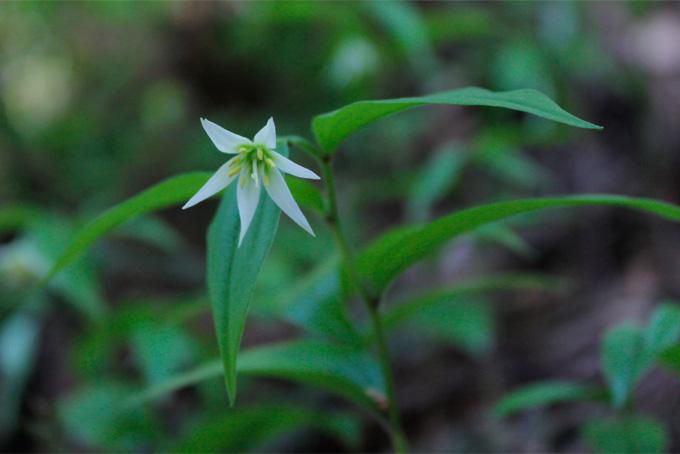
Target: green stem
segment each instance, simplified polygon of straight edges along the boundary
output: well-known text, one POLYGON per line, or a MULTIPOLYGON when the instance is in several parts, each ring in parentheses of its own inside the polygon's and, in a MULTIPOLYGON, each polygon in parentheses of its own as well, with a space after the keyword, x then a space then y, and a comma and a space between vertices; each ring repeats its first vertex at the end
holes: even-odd
POLYGON ((387 409, 387 415, 389 423, 390 435, 394 449, 397 453, 406 453, 408 448, 401 424, 400 413, 396 397, 393 373, 383 325, 379 310, 380 297, 375 295, 364 286, 355 267, 353 255, 339 221, 334 177, 330 157, 325 157, 319 160, 327 193, 327 208, 326 219, 332 231, 336 243, 341 252, 344 263, 350 278, 360 294, 370 316, 377 347, 381 370, 386 387, 387 409))

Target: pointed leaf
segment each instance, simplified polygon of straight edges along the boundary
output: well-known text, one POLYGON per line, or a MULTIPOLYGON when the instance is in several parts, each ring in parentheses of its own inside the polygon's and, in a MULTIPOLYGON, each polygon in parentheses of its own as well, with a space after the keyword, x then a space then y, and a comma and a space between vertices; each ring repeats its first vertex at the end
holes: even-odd
POLYGON ((537 91, 528 89, 503 92, 495 92, 475 87, 469 87, 418 97, 362 101, 353 103, 334 111, 316 116, 311 123, 317 141, 326 154, 333 153, 343 140, 361 128, 389 115, 416 107, 430 105, 452 105, 500 107, 530 113, 551 120, 577 127, 592 129, 601 129, 601 127, 583 120, 567 112, 546 96, 537 91))
MULTIPOLYGON (((273 242, 280 216, 280 210, 264 191, 260 191, 260 200, 248 230, 239 247, 239 238, 241 227, 236 194, 238 183, 229 186, 225 191, 217 212, 209 228, 207 238, 207 285, 213 309, 213 316, 220 350, 223 363, 228 396, 232 405, 236 395, 236 364, 238 352, 256 280, 273 242)), ((278 151, 287 156, 287 150, 285 146, 278 151)))
POLYGON ((680 207, 667 203, 649 199, 610 195, 581 195, 545 198, 512 200, 482 205, 462 210, 421 226, 407 226, 389 232, 375 241, 357 257, 357 266, 361 273, 379 294, 394 278, 413 264, 439 249, 451 239, 485 225, 521 214, 551 208, 571 207, 595 205, 607 205, 620 206, 655 214, 671 220, 680 221, 680 207))

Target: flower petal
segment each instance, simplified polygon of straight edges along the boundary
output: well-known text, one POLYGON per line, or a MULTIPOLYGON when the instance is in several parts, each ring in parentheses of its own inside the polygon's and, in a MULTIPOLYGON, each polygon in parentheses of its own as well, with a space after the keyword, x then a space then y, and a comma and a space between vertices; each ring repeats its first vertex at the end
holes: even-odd
POLYGON ((246 138, 231 132, 212 122, 201 117, 201 123, 204 129, 214 144, 220 152, 233 154, 237 153, 237 148, 239 145, 252 143, 246 138))
POLYGON ((237 191, 237 200, 241 224, 239 241, 238 246, 240 246, 253 218, 258 205, 260 193, 260 185, 255 182, 248 174, 248 171, 244 168, 241 173, 245 173, 245 184, 239 184, 237 191))
POLYGON ((276 130, 274 122, 271 116, 265 125, 255 136, 253 142, 256 144, 263 144, 271 150, 276 149, 276 130))
POLYGON ((321 178, 312 171, 292 161, 280 154, 270 149, 272 156, 273 161, 280 171, 298 177, 308 179, 313 179, 318 180, 321 178))
POLYGON ((229 177, 229 166, 232 160, 229 160, 216 171, 215 173, 182 208, 183 209, 189 208, 199 203, 215 194, 223 189, 233 181, 234 177, 229 177))
POLYGON ((265 186, 266 191, 274 202, 278 205, 280 209, 302 228, 313 236, 315 236, 311 227, 293 197, 281 173, 278 170, 274 169, 268 172, 269 180, 269 184, 265 186))

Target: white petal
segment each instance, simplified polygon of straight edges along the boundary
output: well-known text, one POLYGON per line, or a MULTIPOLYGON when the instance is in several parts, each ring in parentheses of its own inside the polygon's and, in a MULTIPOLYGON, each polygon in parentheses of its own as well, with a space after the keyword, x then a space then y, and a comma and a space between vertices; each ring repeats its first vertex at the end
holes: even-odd
POLYGON ((266 191, 279 208, 295 222, 314 237, 314 233, 305 217, 290 192, 281 173, 275 169, 268 172, 269 180, 269 184, 265 186, 266 191))
POLYGON ((241 222, 239 242, 238 245, 240 246, 253 218, 258 205, 260 193, 260 185, 255 183, 244 168, 242 171, 246 177, 246 182, 243 186, 239 183, 237 191, 237 200, 240 218, 241 222))
POLYGON ((276 130, 274 122, 272 117, 270 117, 266 124, 255 136, 253 142, 256 144, 264 144, 271 150, 276 149, 276 130))
POLYGON ((204 129, 214 144, 220 152, 235 154, 239 145, 252 143, 246 138, 231 132, 212 122, 206 119, 201 118, 201 123, 204 129))
POLYGON ((228 177, 229 170, 229 166, 232 160, 230 160, 220 167, 215 173, 204 185, 181 209, 186 209, 191 207, 210 197, 223 189, 233 181, 234 177, 228 177))
POLYGON ((272 156, 274 162, 278 169, 285 173, 298 177, 308 179, 313 179, 317 180, 321 178, 316 174, 310 170, 292 161, 280 154, 272 150, 271 151, 272 156))

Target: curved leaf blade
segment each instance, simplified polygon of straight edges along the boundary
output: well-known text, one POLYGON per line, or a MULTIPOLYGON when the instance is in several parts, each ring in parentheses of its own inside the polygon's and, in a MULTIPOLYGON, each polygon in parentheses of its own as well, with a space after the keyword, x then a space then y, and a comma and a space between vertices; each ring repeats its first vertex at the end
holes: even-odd
POLYGON ((560 381, 548 381, 531 384, 513 391, 502 399, 495 405, 494 410, 497 417, 506 417, 524 410, 532 408, 560 403, 578 401, 600 400, 607 394, 603 389, 588 385, 583 385, 576 383, 560 381))
POLYGON ((417 97, 378 100, 358 101, 331 112, 316 116, 312 122, 312 128, 317 141, 325 153, 332 154, 341 142, 358 130, 380 119, 395 113, 416 107, 430 105, 451 105, 501 107, 533 114, 554 121, 577 127, 591 129, 602 129, 601 127, 570 114, 545 95, 535 90, 527 89, 502 92, 496 92, 476 87, 468 87, 449 91, 417 97))
POLYGON ((101 237, 120 225, 141 215, 168 207, 185 201, 195 193, 212 174, 205 172, 193 172, 169 178, 151 187, 104 212, 79 230, 43 280, 44 283, 85 253, 90 246, 101 237))
MULTIPOLYGON (((264 377, 281 378, 322 388, 343 396, 361 406, 374 409, 381 404, 385 391, 378 364, 363 350, 343 345, 332 344, 327 342, 307 340, 303 341, 293 341, 253 348, 240 353, 237 369, 239 373, 256 377, 264 377)), ((223 371, 221 360, 215 360, 178 375, 167 381, 154 386, 141 393, 130 401, 131 405, 158 398, 181 388, 222 375, 223 371)))
POLYGON ((482 205, 466 209, 443 217, 423 226, 407 226, 389 232, 375 241, 357 257, 357 266, 361 274, 377 293, 381 293, 396 276, 413 264, 439 249, 451 239, 485 225, 518 215, 544 209, 602 205, 607 206, 619 206, 654 214, 673 221, 680 221, 680 207, 669 203, 649 199, 612 195, 580 195, 545 198, 512 200, 482 205))

